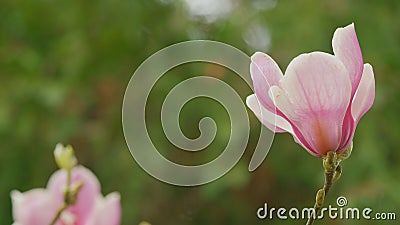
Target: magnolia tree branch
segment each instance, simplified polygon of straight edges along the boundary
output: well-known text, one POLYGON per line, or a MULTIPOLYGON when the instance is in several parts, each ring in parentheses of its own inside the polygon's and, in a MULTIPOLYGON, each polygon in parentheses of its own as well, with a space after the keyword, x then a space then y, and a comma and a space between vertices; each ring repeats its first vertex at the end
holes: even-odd
POLYGON ((83 183, 81 182, 75 185, 71 186, 71 169, 67 170, 67 183, 64 195, 64 201, 62 205, 58 210, 55 216, 51 222, 50 225, 55 225, 58 220, 61 216, 64 211, 70 206, 75 204, 77 200, 77 196, 79 192, 83 185, 83 183))
POLYGON ((64 210, 66 210, 68 207, 68 205, 64 202, 62 206, 61 206, 57 212, 57 213, 50 224, 50 225, 54 225, 60 217, 64 210))
POLYGON ((341 154, 339 154, 330 151, 323 158, 324 175, 325 177, 324 184, 322 189, 318 190, 316 197, 314 208, 312 215, 308 219, 306 225, 312 225, 317 217, 324 203, 325 197, 329 191, 333 183, 339 179, 342 173, 342 167, 339 165, 341 161, 349 157, 352 149, 352 145, 341 154))

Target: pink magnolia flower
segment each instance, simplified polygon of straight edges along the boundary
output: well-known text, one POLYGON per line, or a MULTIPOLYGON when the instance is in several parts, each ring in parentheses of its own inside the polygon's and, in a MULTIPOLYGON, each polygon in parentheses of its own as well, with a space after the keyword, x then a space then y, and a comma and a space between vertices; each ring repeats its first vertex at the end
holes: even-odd
POLYGON ((351 145, 356 127, 360 119, 372 106, 375 95, 375 84, 373 70, 371 64, 363 64, 362 55, 353 23, 343 28, 338 28, 334 33, 332 43, 334 55, 322 52, 313 52, 299 55, 291 61, 286 70, 284 76, 275 61, 268 55, 258 52, 251 57, 250 71, 252 76, 255 94, 248 96, 246 103, 262 123, 273 132, 289 132, 299 144, 314 156, 321 157, 329 151, 340 153, 351 145))
MULTIPOLYGON (((120 198, 119 194, 115 192, 103 197, 100 191, 100 185, 98 180, 92 172, 83 166, 77 166, 72 169, 71 174, 71 184, 74 185, 82 181, 83 185, 78 194, 78 198, 76 203, 68 208, 61 214, 60 218, 55 225, 120 225, 121 213, 120 198)), ((51 176, 46 189, 38 188, 22 193, 18 191, 12 191, 11 195, 13 208, 14 225, 49 225, 52 220, 63 203, 64 194, 64 190, 66 186, 67 174, 65 170, 58 170, 51 176)))

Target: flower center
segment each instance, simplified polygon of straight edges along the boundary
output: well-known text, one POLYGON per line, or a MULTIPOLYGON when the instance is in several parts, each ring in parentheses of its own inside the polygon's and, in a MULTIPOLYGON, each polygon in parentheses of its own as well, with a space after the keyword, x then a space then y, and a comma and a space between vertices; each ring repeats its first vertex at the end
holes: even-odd
POLYGON ((317 147, 320 153, 324 155, 330 150, 330 146, 329 139, 327 133, 328 132, 321 123, 321 122, 317 120, 314 125, 315 134, 317 147))

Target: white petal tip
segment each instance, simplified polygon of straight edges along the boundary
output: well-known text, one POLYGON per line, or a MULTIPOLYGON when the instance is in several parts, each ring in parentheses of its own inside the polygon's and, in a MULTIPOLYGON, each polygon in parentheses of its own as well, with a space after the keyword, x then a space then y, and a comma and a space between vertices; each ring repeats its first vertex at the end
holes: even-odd
POLYGON ((368 68, 373 69, 372 65, 368 63, 366 63, 364 64, 365 68, 363 69, 368 68))
POLYGON ((120 193, 118 192, 111 192, 113 193, 109 193, 106 197, 106 198, 111 200, 120 201, 121 197, 120 198, 120 193))
POLYGON ((252 102, 255 97, 255 94, 253 94, 246 97, 246 103, 249 107, 249 103, 252 102))
POLYGON ((251 61, 253 62, 267 58, 267 59, 271 57, 265 53, 261 52, 255 52, 251 57, 251 61))
POLYGON ((22 199, 23 197, 23 195, 20 191, 16 190, 12 190, 10 193, 11 198, 14 200, 22 199))
POLYGON ((339 31, 345 31, 347 30, 356 32, 355 31, 355 26, 354 22, 346 26, 337 28, 336 30, 339 31))

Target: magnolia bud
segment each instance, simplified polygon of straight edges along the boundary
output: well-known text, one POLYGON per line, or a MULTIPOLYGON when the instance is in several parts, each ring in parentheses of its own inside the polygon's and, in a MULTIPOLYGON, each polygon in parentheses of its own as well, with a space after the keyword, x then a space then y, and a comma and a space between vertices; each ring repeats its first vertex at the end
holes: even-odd
POLYGON ((61 144, 59 144, 61 143, 57 144, 55 150, 54 149, 54 154, 55 160, 59 168, 67 170, 71 170, 73 167, 77 165, 77 160, 75 156, 73 148, 69 145, 65 147, 61 144))
POLYGON ((334 173, 332 181, 335 182, 341 177, 342 172, 342 168, 339 164, 336 168, 335 172, 334 173))
POLYGON ((335 154, 331 151, 329 151, 325 157, 323 159, 323 166, 325 170, 325 171, 332 172, 335 170, 336 166, 335 163, 336 165, 335 158, 335 154))
POLYGON ((347 148, 340 154, 340 158, 343 160, 347 159, 351 154, 353 147, 353 141, 348 148, 347 148))
POLYGON ((319 189, 316 195, 316 204, 319 208, 320 207, 323 205, 325 196, 325 192, 324 189, 320 189, 320 191, 319 189))

